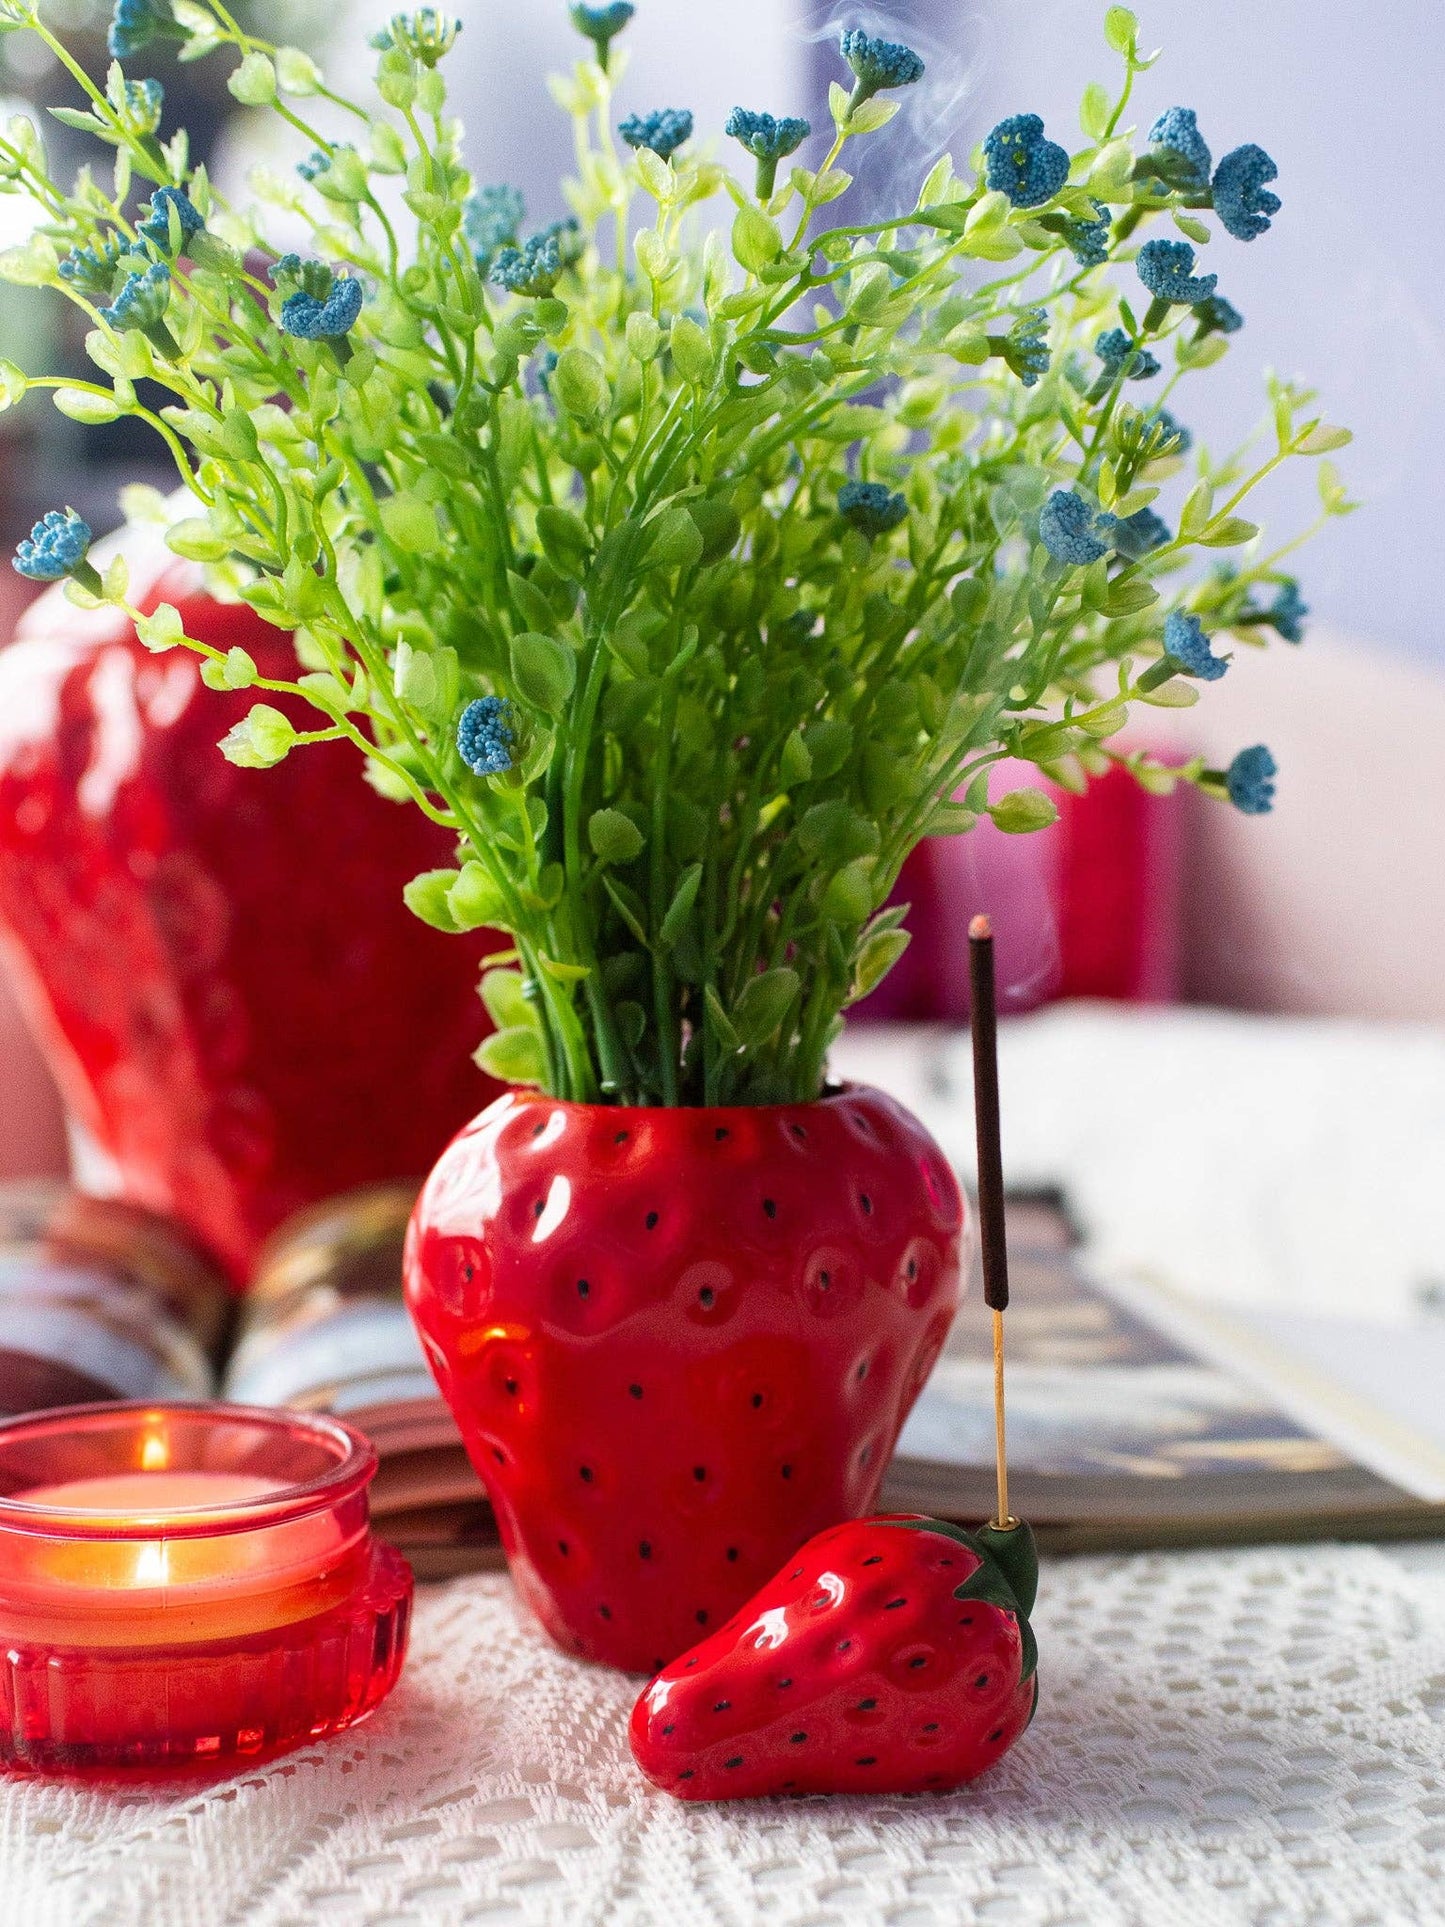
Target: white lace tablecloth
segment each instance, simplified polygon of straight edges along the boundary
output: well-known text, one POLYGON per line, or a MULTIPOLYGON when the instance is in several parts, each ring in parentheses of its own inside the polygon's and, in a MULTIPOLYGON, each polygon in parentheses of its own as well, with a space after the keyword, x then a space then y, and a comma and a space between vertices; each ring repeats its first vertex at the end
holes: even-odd
POLYGON ((825 1927, 834 1922, 1003 1927, 1259 1927, 1439 1921, 1445 1914, 1445 1578, 1411 1573, 1375 1549, 1322 1547, 1057 1561, 1046 1568, 1039 1611, 1042 1699, 1035 1725, 992 1775, 959 1795, 684 1806, 646 1786, 632 1768, 624 1731, 635 1683, 567 1660, 520 1615, 504 1578, 474 1578, 422 1593, 410 1663, 394 1698, 362 1729, 221 1782, 92 1786, 0 1781, 0 1920, 8 1927, 319 1927, 445 1927, 461 1922, 636 1923, 638 1927, 825 1927))

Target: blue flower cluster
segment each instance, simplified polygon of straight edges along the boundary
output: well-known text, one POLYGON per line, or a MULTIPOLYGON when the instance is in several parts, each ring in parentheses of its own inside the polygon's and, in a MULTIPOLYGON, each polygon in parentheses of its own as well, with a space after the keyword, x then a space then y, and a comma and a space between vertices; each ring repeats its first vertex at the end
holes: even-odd
POLYGON ((1160 372, 1161 363, 1149 350, 1136 346, 1131 336, 1122 328, 1116 327, 1099 335, 1095 343, 1095 350, 1104 366, 1106 376, 1112 381, 1123 372, 1129 380, 1147 380, 1160 372))
POLYGON ((1171 304, 1194 306, 1205 301, 1214 294, 1218 276, 1213 274, 1195 277, 1193 273, 1196 257, 1194 248, 1186 242, 1155 238, 1141 246, 1136 262, 1137 272, 1146 289, 1158 300, 1171 304))
POLYGON ((1158 432, 1158 443, 1153 452, 1154 458, 1183 456, 1193 445, 1192 431, 1176 419, 1168 409, 1160 407, 1152 411, 1148 419, 1158 432))
POLYGON ((95 247, 74 248, 58 265, 58 274, 77 292, 93 299, 110 300, 123 264, 140 270, 144 265, 143 258, 133 253, 128 243, 118 234, 111 234, 100 240, 95 247))
POLYGON ((917 53, 903 44, 872 36, 861 28, 843 31, 838 49, 855 76, 854 105, 882 90, 899 88, 916 83, 925 73, 925 63, 917 53))
POLYGON ((1212 331, 1229 335, 1237 332, 1244 326, 1244 316, 1223 296, 1214 295, 1195 305, 1194 311, 1199 323, 1197 338, 1201 339, 1212 331))
POLYGON ((92 538, 92 528, 72 509, 49 511, 33 528, 29 537, 19 543, 12 564, 15 571, 33 581, 52 582, 71 576, 85 563, 92 538))
POLYGON ((1281 204, 1279 197, 1265 187, 1265 183, 1277 178, 1278 170, 1272 158, 1258 145, 1251 143, 1237 148, 1223 158, 1215 172, 1213 184, 1213 205, 1220 222, 1232 236, 1242 241, 1250 241, 1267 231, 1281 204))
POLYGON ((1002 191, 1015 207, 1034 208, 1050 200, 1066 184, 1069 170, 1069 156, 1064 148, 1044 137, 1044 123, 1037 114, 1018 114, 996 124, 984 141, 986 184, 990 190, 1002 191))
POLYGON ((791 117, 776 118, 770 114, 734 107, 725 124, 724 133, 737 140, 759 162, 775 162, 794 153, 811 134, 811 124, 806 119, 791 117))
POLYGON ((1213 682, 1223 677, 1228 667, 1228 659, 1214 655, 1199 617, 1191 613, 1174 610, 1166 618, 1163 640, 1166 653, 1185 674, 1203 681, 1213 682))
POLYGON ((579 222, 576 217, 569 216, 556 220, 540 230, 535 239, 555 242, 563 269, 575 267, 585 253, 585 242, 579 222))
POLYGON ((319 148, 313 150, 311 154, 296 163, 295 170, 302 179, 309 183, 313 182, 331 167, 331 156, 319 148))
POLYGON ((1268 748, 1261 744, 1240 751, 1233 759, 1223 777, 1230 801, 1246 815, 1267 814, 1273 807, 1277 766, 1268 748))
POLYGON ((1050 351, 1047 343, 1048 313, 1042 306, 1023 311, 1010 329, 1005 341, 1005 360, 1026 388, 1035 386, 1042 375, 1047 374, 1050 364, 1050 351))
POLYGON ((1108 257, 1108 248, 1111 232, 1111 214, 1103 203, 1090 199, 1095 218, 1087 221, 1080 217, 1071 219, 1065 231, 1064 238, 1078 265, 1087 268, 1103 265, 1108 257))
POLYGON ((364 300, 362 284, 353 277, 341 276, 334 279, 330 291, 324 299, 301 289, 287 297, 280 309, 279 326, 284 333, 301 339, 334 341, 347 335, 359 316, 364 300))
POLYGON ((603 70, 607 72, 611 40, 624 29, 636 11, 630 0, 611 0, 611 4, 591 5, 579 0, 568 9, 571 23, 576 30, 594 43, 597 59, 603 70))
POLYGON ((1198 129, 1194 110, 1176 106, 1165 111, 1151 127, 1148 138, 1152 147, 1163 150, 1173 163, 1170 169, 1175 185, 1198 191, 1208 188, 1212 164, 1211 152, 1198 129))
POLYGON ((156 263, 144 272, 130 275, 110 306, 100 310, 101 317, 119 332, 134 330, 147 332, 161 323, 169 304, 171 288, 170 270, 165 263, 156 263))
POLYGON ((1304 620, 1309 613, 1309 606, 1302 600, 1298 582, 1290 578, 1281 585, 1272 604, 1265 613, 1265 618, 1283 640, 1297 644, 1304 640, 1304 620))
POLYGON ((563 270, 562 252, 556 235, 544 232, 533 236, 521 247, 510 246, 500 250, 491 267, 490 278, 493 283, 515 294, 535 298, 543 298, 551 294, 563 270))
POLYGON ((183 37, 167 0, 116 0, 108 35, 108 45, 112 58, 125 61, 144 49, 159 37, 183 37))
POLYGON ((1166 523, 1150 507, 1143 507, 1124 519, 1111 514, 1099 515, 1097 523, 1099 531, 1108 535, 1110 547, 1133 562, 1173 540, 1172 532, 1166 523))
POLYGON ((463 762, 478 776, 500 775, 512 767, 515 733, 511 725, 513 712, 510 700, 492 695, 475 700, 464 709, 457 726, 457 747, 463 762))
POLYGON ((164 90, 161 82, 152 78, 138 80, 123 80, 116 103, 118 121, 129 131, 143 137, 155 133, 159 126, 163 112, 164 90))
POLYGON ((620 123, 618 130, 624 142, 634 150, 649 149, 664 160, 670 159, 674 152, 691 137, 693 130, 692 111, 667 108, 654 111, 644 116, 632 115, 620 123))
POLYGON ((162 254, 171 255, 170 226, 170 212, 174 211, 178 220, 181 244, 178 252, 185 253, 185 244, 189 238, 204 231, 204 221, 184 190, 171 187, 162 187, 156 191, 146 212, 146 218, 138 222, 137 233, 162 254))
POLYGON ((838 494, 838 510, 851 526, 871 538, 887 533, 901 524, 907 517, 907 505, 903 494, 891 491, 881 483, 850 481, 841 487, 838 494))
POLYGON ((1066 566, 1087 566, 1109 552, 1109 543, 1100 538, 1098 518, 1086 502, 1073 491, 1055 490, 1045 502, 1039 518, 1039 536, 1051 555, 1066 566))
POLYGON ((519 190, 507 183, 483 186, 469 194, 463 206, 463 231, 480 268, 485 271, 500 248, 517 243, 525 212, 524 198, 519 190))

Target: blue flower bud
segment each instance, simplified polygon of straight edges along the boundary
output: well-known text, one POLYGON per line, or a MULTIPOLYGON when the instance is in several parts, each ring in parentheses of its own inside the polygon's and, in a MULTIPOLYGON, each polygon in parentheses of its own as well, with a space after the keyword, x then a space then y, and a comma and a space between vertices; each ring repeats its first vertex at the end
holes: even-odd
POLYGON ((1244 317, 1233 305, 1222 296, 1215 295, 1195 305, 1194 312, 1200 324, 1196 338, 1201 339, 1212 331, 1228 335, 1238 331, 1244 326, 1244 317))
POLYGON ((1163 638, 1165 651, 1183 673, 1210 683, 1223 677, 1228 667, 1228 660, 1214 655, 1198 615, 1177 610, 1170 612, 1166 619, 1163 638))
POLYGON ((1048 314, 1045 308, 1037 307, 1022 311, 1005 338, 1004 357, 1008 366, 1020 379, 1024 387, 1032 387, 1049 370, 1050 354, 1047 342, 1048 314))
POLYGON ((19 543, 12 564, 15 571, 33 581, 50 582, 72 576, 85 565, 92 538, 92 528, 72 509, 49 511, 33 528, 29 537, 19 543))
POLYGON ((1035 208, 1052 199, 1068 181, 1069 157, 1065 149, 1044 137, 1042 118, 1034 114, 1018 114, 996 124, 984 141, 986 184, 990 190, 1002 191, 1015 207, 1035 208))
POLYGON ((605 73, 608 69, 611 40, 624 29, 635 13, 635 6, 628 0, 612 0, 611 4, 593 5, 584 3, 569 6, 569 16, 574 29, 594 43, 598 63, 605 73))
POLYGON ((296 172, 304 180, 311 183, 330 168, 331 162, 330 156, 321 149, 315 149, 309 156, 296 163, 296 172))
POLYGON ((1173 537, 1168 525, 1151 508, 1145 507, 1122 519, 1111 514, 1100 515, 1096 524, 1101 534, 1107 534, 1111 547, 1130 561, 1138 560, 1157 548, 1169 543, 1173 537))
POLYGON ((169 304, 171 288, 170 269, 163 263, 156 263, 144 272, 131 274, 110 306, 101 310, 101 317, 119 332, 137 330, 147 332, 162 321, 169 304))
POLYGON ((840 40, 840 53, 855 76, 854 105, 882 90, 899 88, 916 83, 925 72, 925 64, 918 54, 903 44, 871 36, 861 28, 843 31, 840 40))
POLYGON ((1217 274, 1194 277, 1192 273, 1196 257, 1194 248, 1186 242, 1159 238, 1146 242, 1140 250, 1136 262, 1137 272, 1146 289, 1156 298, 1169 304, 1194 305, 1204 301, 1215 292, 1217 274))
POLYGON ((737 140, 758 161, 775 162, 794 153, 811 133, 811 125, 806 119, 789 117, 777 118, 767 113, 754 112, 735 106, 726 120, 724 133, 737 140))
POLYGON ((586 245, 579 222, 576 217, 569 216, 550 223, 538 232, 534 239, 543 242, 550 241, 555 243, 563 270, 575 267, 584 254, 586 245))
POLYGON ((186 193, 178 188, 162 187, 156 191, 149 205, 146 218, 138 222, 137 233, 164 255, 170 256, 170 211, 174 209, 179 223, 181 242, 180 253, 186 252, 185 243, 192 236, 204 231, 204 221, 186 193))
POLYGON ((185 34, 175 20, 168 0, 116 0, 108 35, 109 51, 116 60, 127 60, 159 38, 185 39, 185 34))
POLYGON ((496 184, 482 187, 469 194, 463 206, 463 230, 480 269, 487 270, 500 247, 517 245, 525 211, 524 198, 519 190, 507 184, 496 184))
POLYGON ((1063 236, 1079 267, 1088 268, 1103 265, 1107 259, 1111 232, 1112 218, 1107 206, 1095 200, 1091 200, 1095 218, 1090 222, 1080 218, 1072 218, 1063 236))
POLYGON ((1195 110, 1175 106, 1165 111, 1151 127, 1148 138, 1152 147, 1163 151, 1170 161, 1169 171, 1171 183, 1187 189, 1202 190, 1208 186, 1212 162, 1211 152, 1197 129, 1195 110))
POLYGON ((838 511, 851 526, 871 538, 885 534, 897 527, 907 518, 907 502, 902 494, 893 492, 880 483, 850 481, 841 487, 838 494, 838 511))
POLYGON ((301 339, 334 341, 347 335, 359 316, 364 298, 361 282, 351 277, 334 277, 329 294, 322 300, 302 289, 287 297, 281 308, 279 322, 282 332, 301 339))
POLYGON ((1149 379, 1160 371, 1161 364, 1150 351, 1136 347, 1128 332, 1117 327, 1100 335, 1095 342, 1095 351, 1104 365, 1106 375, 1113 381, 1124 370, 1127 379, 1138 380, 1149 379))
POLYGON ((464 709, 457 726, 457 747, 463 761, 477 776, 501 775, 512 767, 515 732, 510 726, 514 714, 510 700, 492 695, 475 700, 464 709))
POLYGON ((102 238, 95 247, 75 247, 59 264, 58 271, 62 279, 79 293, 96 300, 110 301, 121 273, 142 272, 149 264, 145 258, 132 252, 130 244, 116 233, 102 238))
POLYGON ((1258 145, 1250 143, 1233 150, 1220 161, 1213 178, 1213 203, 1216 214, 1228 232, 1241 241, 1251 241, 1271 227, 1270 218, 1280 210, 1281 200, 1263 184, 1277 178, 1278 170, 1272 158, 1258 145))
POLYGON ((1068 566, 1086 566, 1108 553, 1109 544, 1099 538, 1097 517, 1087 503, 1072 491, 1055 490, 1047 499, 1039 516, 1039 535, 1051 556, 1068 566))
POLYGON ((1180 423, 1166 408, 1157 408, 1146 418, 1156 428, 1158 445, 1152 450, 1151 459, 1182 456, 1188 452, 1193 444, 1192 430, 1180 423))
POLYGON ((1233 759, 1223 777, 1230 801, 1245 814, 1254 815, 1268 813, 1273 806, 1277 765, 1267 747, 1261 744, 1240 751, 1233 759))
POLYGON ((490 280, 513 294, 542 299, 551 294, 562 272, 562 253, 557 239, 550 233, 534 235, 522 248, 507 247, 498 252, 490 272, 490 280))
POLYGON ((430 7, 422 7, 412 14, 395 13, 385 26, 370 37, 370 45, 379 51, 401 50, 429 68, 434 67, 452 48, 463 27, 462 21, 430 7))
POLYGON ((693 130, 692 111, 667 108, 654 111, 644 116, 632 115, 620 123, 618 130, 624 142, 634 150, 649 149, 664 160, 669 159, 676 150, 691 137, 693 130))
POLYGON ((155 133, 162 118, 164 95, 163 85, 152 77, 138 81, 122 79, 118 90, 112 82, 108 89, 120 123, 130 132, 142 138, 155 133))
POLYGON ((1309 613, 1309 607, 1302 599, 1297 581, 1290 578, 1281 585, 1273 603, 1265 613, 1265 619, 1283 639, 1291 643, 1301 643, 1304 637, 1304 619, 1309 613))

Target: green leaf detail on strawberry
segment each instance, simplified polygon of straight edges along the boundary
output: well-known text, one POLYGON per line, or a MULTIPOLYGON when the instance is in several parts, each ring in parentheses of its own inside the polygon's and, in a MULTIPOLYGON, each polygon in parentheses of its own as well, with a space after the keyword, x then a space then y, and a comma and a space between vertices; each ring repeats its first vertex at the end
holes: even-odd
POLYGON ((634 1706, 629 1736, 638 1766, 653 1783, 682 1799, 703 1800, 799 1793, 941 1791, 964 1783, 994 1764, 1027 1728, 1037 1703, 1037 1647, 1028 1617, 1038 1569, 1028 1527, 965 1529, 911 1514, 853 1520, 817 1535, 728 1624, 658 1673, 634 1706))

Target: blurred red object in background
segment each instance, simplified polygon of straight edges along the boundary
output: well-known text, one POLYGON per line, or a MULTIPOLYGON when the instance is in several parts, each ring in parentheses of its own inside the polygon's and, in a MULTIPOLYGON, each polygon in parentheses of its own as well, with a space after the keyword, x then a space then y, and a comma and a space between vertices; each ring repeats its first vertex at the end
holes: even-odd
MULTIPOLYGON (((254 698, 206 690, 190 652, 149 653, 117 610, 79 611, 56 588, 30 606, 0 658, 0 935, 12 955, 16 984, 90 1154, 81 1178, 190 1224, 243 1284, 263 1237, 300 1206, 364 1183, 423 1175, 458 1128, 498 1093, 469 1058, 488 1026, 474 987, 487 936, 451 938, 413 919, 400 894, 410 875, 451 861, 450 837, 413 808, 385 801, 363 781, 360 756, 346 743, 310 746, 270 772, 233 768, 215 746, 254 698)), ((124 537, 134 605, 146 612, 170 600, 197 640, 248 649, 264 676, 295 676, 290 639, 242 606, 220 605, 201 591, 200 572, 133 530, 124 537)))
MULTIPOLYGON (((1124 771, 1114 767, 1080 796, 1050 787, 1060 818, 1049 830, 1007 836, 985 818, 967 835, 926 840, 907 860, 891 900, 911 905, 907 925, 914 938, 898 965, 854 1014, 866 1020, 961 1022, 969 1013, 968 922, 981 910, 994 918, 1001 1005, 1017 1013, 1068 996, 1135 1002, 1168 1002, 1178 997, 1181 896, 1181 798, 1149 795, 1124 771)), ((991 787, 992 798, 1040 779, 1033 767, 1004 765, 991 787)))

